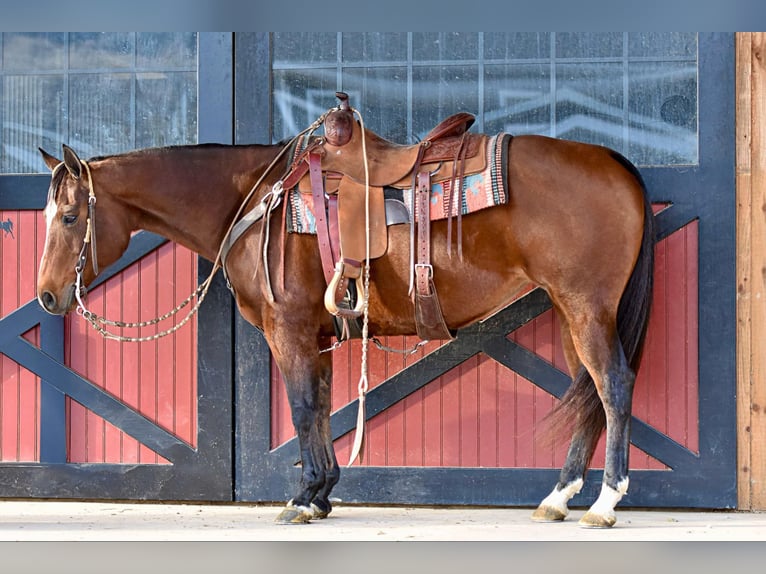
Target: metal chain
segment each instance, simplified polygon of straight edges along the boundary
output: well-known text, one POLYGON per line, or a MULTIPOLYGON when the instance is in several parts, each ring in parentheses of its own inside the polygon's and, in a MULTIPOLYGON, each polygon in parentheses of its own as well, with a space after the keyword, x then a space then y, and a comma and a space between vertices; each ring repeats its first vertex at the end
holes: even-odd
MULTIPOLYGON (((76 282, 75 293, 78 304, 77 312, 91 324, 93 328, 105 338, 125 342, 142 342, 156 340, 173 333, 186 324, 199 309, 207 293, 213 278, 219 268, 224 245, 242 211, 260 185, 286 151, 297 138, 307 133, 311 134, 323 123, 329 111, 323 114, 308 127, 294 137, 289 144, 285 146, 266 169, 245 198, 230 225, 222 241, 210 274, 185 301, 172 310, 157 318, 142 322, 126 322, 110 320, 100 316, 87 309, 82 299, 85 289, 82 283, 82 273, 84 266, 79 263, 75 268, 76 274, 76 282), (194 297, 198 297, 198 301, 190 310, 186 317, 172 327, 150 336, 140 337, 130 337, 110 332, 102 325, 107 325, 119 328, 137 328, 155 325, 175 315, 188 305, 194 297)), ((89 182, 89 201, 95 202, 93 179, 90 172, 90 166, 85 161, 81 161, 87 171, 89 182)), ((83 250, 95 237, 95 229, 91 229, 91 217, 89 217, 87 230, 83 250)), ((95 242, 93 242, 93 255, 94 271, 98 274, 95 259, 95 242)), ((272 193, 271 201, 275 200, 272 193)))
POLYGON ((376 346, 380 350, 386 352, 390 352, 403 355, 408 356, 415 354, 418 350, 430 341, 422 340, 410 348, 400 349, 393 348, 389 346, 384 345, 377 337, 371 337, 370 339, 376 346))
POLYGON ((126 342, 143 342, 156 340, 173 333, 185 325, 199 309, 208 291, 209 282, 205 282, 180 305, 164 315, 150 321, 133 323, 109 320, 79 306, 78 311, 104 338, 126 342), (136 328, 154 325, 176 314, 192 300, 196 295, 200 295, 198 301, 186 316, 178 323, 170 328, 150 336, 138 337, 131 337, 110 332, 103 325, 109 325, 121 328, 136 328))
MULTIPOLYGON (((429 343, 430 341, 426 340, 422 340, 411 347, 402 349, 385 345, 377 336, 372 336, 368 338, 380 351, 408 356, 414 355, 418 350, 429 343)), ((340 349, 348 339, 340 339, 342 340, 337 340, 330 346, 319 351, 322 354, 340 349)))

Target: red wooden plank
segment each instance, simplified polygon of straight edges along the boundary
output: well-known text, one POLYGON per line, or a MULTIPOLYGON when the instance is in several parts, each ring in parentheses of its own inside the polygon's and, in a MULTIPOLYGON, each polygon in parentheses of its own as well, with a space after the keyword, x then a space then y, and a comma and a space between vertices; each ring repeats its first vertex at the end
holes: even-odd
MULTIPOLYGON (((37 446, 37 382, 36 377, 3 355, 0 365, 0 459, 4 461, 31 461, 36 459, 37 446)), ((28 254, 34 252, 36 238, 34 213, 14 211, 1 211, 0 218, 3 222, 10 222, 9 230, 0 232, 0 266, 3 270, 0 286, 0 318, 10 313, 34 294, 35 262, 28 254)))
MULTIPOLYGON (((192 446, 196 445, 196 327, 196 319, 194 317, 174 334, 176 347, 174 359, 176 366, 176 393, 174 399, 176 410, 176 428, 177 436, 192 446)), ((176 268, 174 308, 188 297, 196 287, 196 255, 181 246, 175 245, 174 249, 177 263, 176 268)), ((182 321, 190 307, 187 307, 178 317, 177 322, 182 321)))
MULTIPOLYGON (((29 371, 19 366, 19 460, 32 461, 37 460, 39 451, 38 436, 38 412, 39 379, 29 371)), ((23 211, 18 213, 18 226, 16 236, 18 240, 18 279, 19 289, 17 307, 35 297, 35 289, 37 265, 36 258, 30 255, 36 252, 37 226, 36 212, 23 211)), ((35 329, 27 338, 35 344, 39 345, 37 334, 39 330, 35 329)))
MULTIPOLYGON (((85 377, 98 386, 104 388, 105 384, 105 371, 104 340, 95 330, 88 328, 85 332, 85 340, 88 351, 85 377)), ((96 463, 105 462, 105 424, 102 418, 89 411, 87 415, 88 424, 87 431, 87 458, 85 462, 96 463)), ((87 302, 90 309, 100 315, 104 316, 106 312, 105 305, 105 286, 101 285, 88 293, 87 302)))
POLYGON ((687 243, 686 276, 692 280, 686 291, 687 316, 688 332, 687 340, 689 344, 687 348, 686 361, 687 382, 684 386, 686 393, 687 432, 684 443, 686 447, 695 452, 699 453, 699 371, 698 341, 699 325, 698 285, 699 277, 698 241, 699 228, 697 220, 687 227, 687 243))
POLYGON ((406 466, 424 466, 424 410, 423 406, 424 394, 422 388, 404 399, 403 404, 403 414, 405 430, 405 436, 404 459, 402 464, 406 466))
MULTIPOLYGON (((170 432, 175 432, 175 410, 174 406, 175 384, 175 366, 173 361, 168 359, 174 356, 175 347, 173 337, 164 337, 157 340, 157 348, 158 358, 156 366, 157 370, 157 423, 170 432)), ((173 308, 173 291, 172 287, 175 274, 175 260, 171 244, 165 244, 158 249, 158 276, 154 291, 157 302, 158 313, 163 314, 173 308)), ((167 328, 172 322, 168 324, 156 329, 160 330, 167 328)))
MULTIPOLYGON (((141 349, 143 342, 122 345, 122 355, 121 374, 123 385, 121 396, 121 400, 132 408, 138 410, 140 406, 139 397, 140 390, 141 362, 141 349)), ((139 265, 134 265, 122 272, 122 320, 128 322, 136 322, 140 320, 139 311, 139 265)), ((121 460, 125 463, 140 463, 140 446, 137 440, 127 435, 123 435, 122 454, 121 460)))
POLYGON ((478 358, 477 372, 478 400, 478 436, 479 444, 477 465, 483 467, 496 467, 498 463, 498 456, 499 441, 508 439, 505 437, 501 438, 498 433, 500 412, 498 402, 498 371, 501 366, 481 353, 478 358))
POLYGON ((17 390, 18 386, 17 373, 17 365, 4 355, 0 355, 0 397, 0 419, 2 434, 0 438, 0 460, 7 461, 18 461, 18 451, 17 447, 18 435, 18 411, 17 390))
MULTIPOLYGON (((155 423, 158 419, 157 392, 158 377, 157 370, 158 354, 156 341, 147 341, 140 343, 139 386, 138 392, 139 398, 139 411, 155 423)), ((142 258, 139 264, 140 273, 139 278, 139 315, 143 321, 159 315, 156 298, 154 294, 158 279, 158 254, 154 252, 142 258)), ((158 457, 153 451, 144 445, 139 445, 139 460, 143 463, 158 463, 158 457)), ((139 329, 139 337, 147 337, 153 335, 156 331, 152 326, 139 329)))
MULTIPOLYGON (((524 467, 537 467, 537 462, 535 458, 535 423, 537 418, 535 411, 538 395, 536 387, 523 377, 517 375, 515 388, 516 398, 516 408, 514 414, 515 425, 513 437, 516 441, 513 466, 524 467)), ((515 331, 511 338, 517 343, 530 350, 534 350, 534 323, 531 322, 515 331)))
POLYGON ((458 367, 460 375, 459 383, 460 399, 460 466, 469 467, 479 466, 479 442, 480 438, 479 431, 479 382, 478 378, 479 368, 479 357, 473 356, 458 367))
POLYGON ((499 364, 496 371, 497 383, 497 433, 498 437, 497 452, 497 466, 504 468, 510 468, 516 466, 517 438, 517 421, 516 414, 518 406, 517 383, 518 375, 511 370, 499 364))
MULTIPOLYGON (((658 244, 655 250, 655 267, 654 290, 651 331, 646 343, 650 351, 649 357, 650 367, 647 371, 645 415, 641 413, 647 423, 664 433, 667 429, 666 408, 665 410, 668 367, 667 357, 672 340, 669 336, 669 331, 672 327, 667 313, 669 308, 668 301, 672 287, 668 280, 668 272, 669 266, 674 264, 669 248, 674 235, 658 244)), ((644 454, 644 464, 633 468, 658 468, 650 456, 644 454)))
MULTIPOLYGON (((104 360, 103 381, 105 390, 118 399, 122 399, 122 343, 114 340, 103 340, 101 351, 104 360)), ((122 321, 122 298, 121 279, 120 274, 108 281, 104 294, 104 316, 108 318, 116 318, 122 321)), ((113 463, 122 463, 122 433, 113 425, 106 423, 104 427, 104 462, 113 463)))
POLYGON ((440 399, 441 403, 441 457, 440 466, 460 466, 460 444, 461 440, 460 427, 460 401, 459 368, 455 368, 440 377, 441 393, 440 399))
MULTIPOLYGON (((535 450, 534 457, 536 466, 551 468, 555 466, 552 446, 544 435, 546 421, 545 417, 549 414, 554 405, 555 399, 548 393, 540 389, 536 389, 534 448, 535 450)), ((555 331, 556 327, 553 310, 544 313, 533 322, 534 336, 534 350, 541 357, 550 363, 554 364, 556 335, 555 331)))
POLYGON ((441 453, 442 443, 442 426, 441 422, 444 415, 442 411, 441 404, 442 383, 441 378, 438 378, 424 387, 424 396, 423 400, 424 414, 423 434, 424 436, 423 448, 424 452, 423 462, 424 466, 441 466, 443 463, 443 458, 441 453))
MULTIPOLYGON (((87 413, 85 408, 71 399, 66 399, 68 413, 67 460, 72 463, 87 462, 87 413)), ((84 343, 85 322, 78 317, 69 315, 65 320, 65 336, 68 343, 65 347, 65 362, 73 370, 82 376, 86 374, 87 356, 87 347, 84 343)))

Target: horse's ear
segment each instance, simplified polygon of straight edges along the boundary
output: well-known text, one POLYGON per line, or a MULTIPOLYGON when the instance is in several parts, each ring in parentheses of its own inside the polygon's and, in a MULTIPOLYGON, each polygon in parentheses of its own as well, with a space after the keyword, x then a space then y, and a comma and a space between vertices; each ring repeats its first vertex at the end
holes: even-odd
POLYGON ((57 165, 61 163, 59 159, 53 156, 41 148, 38 148, 47 167, 52 171, 57 165))
POLYGON ((82 165, 80 160, 76 153, 71 148, 64 144, 63 146, 64 158, 64 165, 74 179, 79 180, 82 173, 82 165))

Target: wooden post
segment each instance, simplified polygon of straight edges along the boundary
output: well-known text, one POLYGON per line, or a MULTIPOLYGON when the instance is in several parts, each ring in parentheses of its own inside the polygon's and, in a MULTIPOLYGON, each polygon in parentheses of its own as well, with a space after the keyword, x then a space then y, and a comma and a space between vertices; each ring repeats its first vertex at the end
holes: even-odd
POLYGON ((737 343, 738 369, 737 378, 739 508, 743 510, 766 510, 766 33, 737 33, 736 91, 737 95, 737 156, 736 176, 737 198, 737 302, 738 324, 737 343))

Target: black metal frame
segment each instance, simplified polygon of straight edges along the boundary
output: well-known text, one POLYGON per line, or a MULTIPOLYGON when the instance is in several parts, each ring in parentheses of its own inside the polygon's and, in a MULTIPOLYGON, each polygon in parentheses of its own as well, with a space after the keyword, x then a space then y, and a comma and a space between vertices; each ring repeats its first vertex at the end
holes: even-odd
MULTIPOLYGON (((632 470, 631 488, 621 505, 641 507, 735 508, 737 501, 736 464, 735 225, 734 34, 699 34, 699 123, 700 159, 698 167, 642 168, 652 202, 671 204, 658 217, 660 239, 697 219, 699 226, 699 454, 693 453, 634 416, 631 442, 668 466, 670 470, 632 470)), ((536 505, 557 481, 558 470, 544 469, 353 467, 346 470, 334 493, 346 502, 375 503, 509 505, 536 505)), ((288 498, 300 472, 295 467, 298 451, 295 438, 272 451, 269 447, 270 394, 269 355, 264 340, 251 329, 236 329, 236 443, 235 496, 237 500, 282 501, 288 498)), ((569 378, 549 364, 506 338, 507 334, 551 307, 546 295, 537 290, 487 322, 462 330, 457 338, 375 388, 368 394, 366 416, 372 417, 480 351, 558 397, 567 387, 569 378)), ((267 141, 269 133, 262 119, 269 117, 268 58, 260 56, 254 84, 251 69, 237 64, 236 101, 247 100, 246 106, 236 106, 238 122, 237 141, 267 141)), ((333 436, 337 438, 354 429, 357 401, 352 402, 332 415, 333 436)), ((269 40, 267 33, 237 39, 237 54, 268 54, 269 40)), ((589 505, 599 493, 602 471, 592 471, 572 505, 589 505)), ((253 58, 244 57, 251 67, 253 58)))
MULTIPOLYGON (((0 351, 41 377, 41 430, 40 463, 0 463, 0 497, 24 497, 167 500, 232 500, 232 460, 231 329, 233 313, 230 295, 219 275, 198 314, 198 329, 204 336, 198 341, 198 445, 193 448, 63 365, 64 353, 63 319, 46 314, 34 299, 0 321, 0 351), (70 397, 170 461, 170 465, 130 464, 75 464, 66 462, 65 395, 70 397), (21 335, 39 323, 41 334, 41 350, 27 341, 21 335)), ((210 33, 199 35, 199 140, 232 143, 232 34, 210 33)), ((0 206, 4 209, 43 209, 50 177, 42 175, 0 177, 0 206)), ((164 238, 142 231, 132 239, 128 250, 120 260, 101 274, 95 284, 100 284, 166 242, 164 238)), ((199 276, 206 277, 211 267, 209 263, 200 262, 199 276)))

